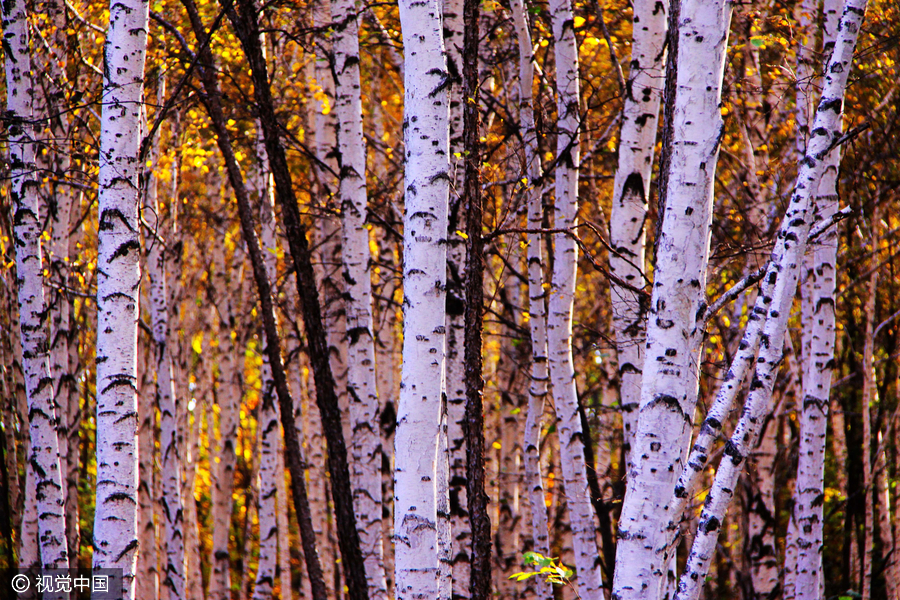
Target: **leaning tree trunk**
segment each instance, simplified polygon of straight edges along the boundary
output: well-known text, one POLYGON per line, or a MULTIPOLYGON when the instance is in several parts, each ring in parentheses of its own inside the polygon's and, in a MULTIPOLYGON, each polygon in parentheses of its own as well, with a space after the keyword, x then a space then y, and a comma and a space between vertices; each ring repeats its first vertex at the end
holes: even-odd
POLYGON ((406 148, 405 173, 406 207, 404 222, 404 315, 403 358, 395 437, 394 535, 395 539, 395 599, 402 600, 417 598, 439 598, 440 575, 436 487, 438 461, 447 459, 439 454, 439 436, 444 406, 445 321, 446 245, 450 175, 447 88, 450 82, 442 39, 442 19, 439 2, 402 0, 400 4, 400 18, 404 41, 405 79, 404 123, 406 148))
POLYGON ((737 479, 743 469, 741 464, 758 436, 765 408, 771 395, 780 361, 791 304, 799 277, 801 260, 806 249, 812 218, 812 202, 816 187, 827 165, 826 155, 839 134, 844 92, 858 33, 866 8, 866 0, 848 0, 842 17, 834 52, 827 64, 825 84, 804 158, 801 163, 795 188, 776 241, 765 279, 774 283, 773 295, 766 301, 768 315, 762 336, 768 343, 761 347, 745 408, 730 440, 701 514, 697 532, 684 573, 680 580, 676 600, 697 600, 708 572, 722 520, 732 497, 737 479))
MULTIPOLYGON (((601 561, 597 560, 598 552, 594 527, 594 518, 588 485, 572 352, 572 320, 576 275, 577 251, 574 238, 564 232, 553 235, 553 267, 547 325, 549 364, 560 445, 562 472, 571 524, 579 593, 582 598, 597 598, 602 592, 601 561)), ((578 112, 579 100, 578 56, 573 21, 572 3, 568 0, 552 0, 550 7, 555 44, 558 120, 555 217, 554 227, 559 230, 571 230, 575 225, 577 210, 580 151, 579 140, 580 116, 578 112)))
POLYGON ((134 598, 134 582, 137 553, 137 424, 136 356, 141 252, 139 237, 138 200, 139 151, 141 140, 140 118, 146 53, 149 3, 145 0, 112 0, 105 56, 99 180, 99 237, 97 291, 98 326, 97 335, 97 441, 97 480, 93 568, 122 568, 124 575, 122 582, 124 600, 134 598))
POLYGON ((381 484, 382 451, 379 424, 379 409, 375 372, 375 343, 373 329, 373 305, 369 232, 366 226, 368 203, 366 184, 366 147, 363 131, 359 60, 359 38, 357 13, 361 4, 353 0, 332 0, 332 18, 338 25, 333 36, 335 71, 335 109, 339 124, 340 188, 344 293, 347 329, 347 385, 352 436, 351 446, 354 505, 370 597, 376 600, 386 599, 388 595, 383 560, 381 484))
POLYGON ((34 87, 32 76, 27 14, 24 3, 2 3, 3 38, 5 58, 9 147, 8 163, 12 182, 10 192, 14 213, 14 237, 23 369, 28 406, 30 442, 26 471, 35 490, 37 531, 41 565, 45 568, 67 568, 69 564, 65 517, 65 509, 57 430, 58 421, 54 400, 54 386, 51 374, 48 335, 47 312, 44 300, 41 238, 43 230, 39 208, 38 187, 32 124, 34 87))
MULTIPOLYGON (((666 11, 664 4, 651 0, 638 0, 634 3, 633 34, 631 68, 622 111, 622 120, 610 218, 610 271, 631 285, 644 287, 645 242, 645 227, 663 78, 666 28, 666 11)), ((640 401, 647 308, 639 294, 610 281, 610 293, 617 352, 620 401, 623 419, 626 464, 631 464, 631 449, 640 401)))
POLYGON ((664 129, 660 187, 661 226, 658 238, 653 290, 648 321, 640 409, 627 491, 620 519, 613 594, 624 600, 645 597, 647 587, 651 598, 658 597, 671 555, 666 543, 666 528, 671 516, 667 505, 675 487, 675 477, 681 471, 698 392, 699 349, 705 322, 707 268, 714 174, 723 125, 719 106, 731 8, 727 0, 682 0, 671 5, 669 19, 669 55, 666 78, 667 109, 664 129))

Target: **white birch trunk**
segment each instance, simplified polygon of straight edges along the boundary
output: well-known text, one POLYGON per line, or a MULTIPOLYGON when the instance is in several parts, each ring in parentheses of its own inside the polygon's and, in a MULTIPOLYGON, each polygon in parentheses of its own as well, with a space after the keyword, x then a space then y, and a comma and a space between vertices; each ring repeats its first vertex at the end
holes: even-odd
POLYGON ((338 136, 340 163, 340 196, 342 223, 342 251, 345 307, 347 327, 347 388, 349 396, 351 431, 350 446, 354 504, 370 597, 376 600, 388 598, 383 559, 381 485, 381 443, 379 425, 379 410, 375 373, 375 353, 369 236, 366 226, 368 203, 366 184, 366 146, 363 134, 362 107, 359 62, 359 26, 357 18, 359 3, 354 0, 335 0, 332 4, 332 18, 338 24, 333 39, 335 67, 335 107, 339 127, 338 136))
MULTIPOLYGON (((571 525, 578 591, 582 598, 595 599, 602 594, 601 562, 596 541, 593 509, 588 486, 572 352, 572 321, 576 275, 577 253, 575 241, 565 234, 554 234, 554 256, 547 325, 549 367, 559 435, 562 473, 571 525)), ((568 230, 574 228, 577 213, 580 152, 579 141, 580 116, 578 112, 579 98, 578 56, 574 32, 572 4, 567 0, 554 0, 549 4, 555 45, 558 122, 556 184, 556 198, 554 210, 554 228, 568 230)))
MULTIPOLYGON (((818 600, 824 597, 822 554, 824 539, 824 476, 826 439, 835 343, 835 294, 838 238, 837 229, 832 229, 816 241, 804 261, 807 279, 803 288, 802 311, 804 318, 803 398, 800 419, 800 437, 795 504, 797 559, 792 578, 797 599, 818 600)), ((823 160, 825 166, 814 197, 814 220, 821 221, 829 218, 838 210, 837 179, 841 150, 835 149, 823 160)), ((842 0, 825 0, 825 17, 823 43, 826 53, 834 46, 839 18, 836 7, 842 0)), ((836 132, 840 133, 841 123, 838 119, 836 132)))
POLYGON ((698 393, 698 359, 705 319, 707 266, 714 177, 722 125, 719 106, 731 8, 727 0, 683 0, 672 5, 670 23, 677 23, 678 31, 671 32, 668 52, 674 53, 668 64, 677 71, 667 74, 668 103, 672 110, 665 123, 664 144, 668 144, 668 153, 661 168, 660 196, 664 207, 654 275, 654 286, 649 315, 638 427, 634 441, 628 487, 619 523, 619 538, 613 594, 624 600, 659 596, 670 557, 665 541, 668 522, 679 517, 666 506, 675 488, 675 477, 680 473, 698 393))
MULTIPOLYGON (((175 388, 169 315, 169 297, 167 267, 167 228, 163 225, 158 200, 158 182, 155 172, 151 172, 148 182, 146 204, 149 209, 147 219, 150 230, 147 266, 150 282, 149 300, 152 332, 153 370, 156 375, 156 403, 161 413, 160 430, 160 439, 162 494, 160 501, 165 530, 165 576, 162 583, 168 590, 167 597, 171 600, 183 600, 185 596, 185 557, 183 524, 184 508, 181 491, 182 473, 182 459, 177 442, 177 416, 179 411, 175 388)), ((158 142, 154 143, 154 158, 158 157, 158 142)), ((164 80, 160 78, 160 85, 164 90, 164 80)))
POLYGON ((149 393, 151 374, 149 367, 148 348, 140 352, 139 376, 144 387, 140 388, 139 405, 140 426, 138 431, 139 441, 139 487, 138 491, 139 503, 138 529, 140 546, 137 567, 138 571, 147 575, 136 579, 136 597, 149 600, 159 600, 159 545, 157 535, 157 522, 155 494, 156 482, 155 470, 156 424, 156 393, 149 393))
POLYGON ((447 82, 449 77, 444 51, 440 5, 436 0, 417 1, 401 0, 400 17, 404 41, 405 79, 404 127, 406 147, 404 242, 404 329, 402 373, 395 436, 395 464, 394 479, 395 599, 402 600, 417 598, 439 599, 440 578, 439 547, 437 531, 437 462, 442 458, 439 441, 443 410, 445 351, 445 322, 446 242, 450 177, 447 82))
MULTIPOLYGON (((529 396, 523 440, 525 467, 525 486, 528 491, 532 531, 532 550, 545 556, 550 556, 548 522, 540 460, 540 439, 545 402, 549 389, 546 319, 546 292, 544 285, 542 235, 529 232, 527 252, 529 325, 532 345, 529 396)), ((529 230, 541 230, 543 222, 543 209, 540 189, 533 184, 543 175, 538 151, 533 106, 534 59, 533 45, 524 0, 512 0, 511 4, 519 51, 519 111, 523 132, 525 165, 523 170, 526 178, 527 226, 529 230)), ((538 577, 532 579, 536 598, 546 600, 552 596, 552 587, 544 578, 538 577)))
POLYGON ((231 265, 224 255, 224 248, 219 248, 216 253, 214 275, 215 289, 221 292, 220 314, 225 318, 218 325, 220 345, 220 365, 218 370, 219 428, 219 438, 216 453, 218 460, 212 494, 212 555, 208 593, 209 600, 230 600, 231 577, 229 545, 231 526, 239 403, 241 393, 240 370, 235 359, 238 351, 235 313, 232 297, 240 288, 239 284, 235 285, 237 270, 233 279, 231 265))
MULTIPOLYGON (((666 7, 654 0, 638 0, 634 2, 632 54, 630 70, 622 112, 622 120, 610 218, 610 244, 614 251, 609 254, 609 268, 615 275, 638 288, 644 287, 644 275, 646 234, 644 225, 646 220, 663 79, 665 54, 664 50, 667 22, 666 7)), ((617 352, 620 401, 623 419, 626 464, 631 464, 631 453, 640 400, 647 307, 642 305, 640 296, 610 280, 610 293, 617 352)))
MULTIPOLYGON (((39 540, 40 564, 45 568, 67 568, 69 563, 66 533, 64 493, 57 433, 58 419, 54 399, 54 385, 51 376, 47 317, 43 286, 43 261, 40 241, 43 231, 40 213, 32 120, 34 87, 29 43, 28 18, 24 2, 2 4, 3 38, 5 59, 9 145, 8 163, 12 184, 9 192, 14 212, 13 234, 16 260, 17 288, 23 371, 28 406, 30 443, 26 465, 26 507, 33 501, 36 528, 32 528, 30 519, 23 522, 23 550, 29 550, 32 540, 39 540), (27 497, 32 489, 35 495, 27 497)), ((27 568, 38 561, 33 552, 23 552, 20 556, 20 564, 27 568)))
POLYGON ((698 530, 685 571, 680 580, 676 600, 696 600, 709 568, 720 526, 742 468, 741 464, 747 455, 748 445, 754 443, 758 435, 765 407, 771 395, 780 358, 792 300, 800 273, 800 266, 810 230, 813 196, 827 164, 825 160, 826 151, 839 134, 844 92, 859 29, 866 8, 866 0, 848 0, 842 17, 834 53, 828 62, 822 99, 818 107, 810 139, 793 194, 776 241, 765 278, 776 285, 768 303, 768 313, 760 352, 746 405, 733 434, 725 449, 726 458, 722 461, 701 515, 698 530))
MULTIPOLYGON (((272 599, 278 556, 277 486, 276 478, 284 479, 284 470, 278 471, 278 454, 282 453, 279 407, 275 397, 275 384, 267 355, 263 354, 260 380, 262 385, 258 427, 260 431, 260 458, 258 476, 259 500, 259 559, 252 599, 257 600, 272 599)), ((259 172, 256 183, 260 208, 260 241, 267 278, 272 285, 276 282, 278 248, 275 215, 274 187, 262 136, 261 128, 257 122, 257 156, 259 172)), ((262 45, 265 49, 264 39, 262 45)))
POLYGON ((283 430, 279 429, 280 435, 280 450, 276 453, 277 465, 276 480, 277 506, 278 554, 279 583, 281 600, 293 600, 293 585, 290 552, 289 502, 287 494, 287 487, 285 475, 283 430))
POLYGON ((93 568, 120 568, 124 571, 122 596, 124 600, 133 600, 137 545, 137 425, 136 356, 140 249, 138 217, 138 154, 141 137, 140 118, 148 21, 148 3, 144 0, 116 0, 110 4, 110 18, 105 53, 100 159, 98 282, 97 301, 98 315, 97 358, 97 480, 93 568))
MULTIPOLYGON (((469 599, 471 525, 468 516, 466 454, 464 430, 465 410, 464 339, 465 325, 464 321, 465 295, 464 290, 465 240, 459 233, 465 226, 465 209, 460 205, 464 179, 462 85, 454 81, 449 90, 450 172, 451 183, 447 247, 446 382, 451 508, 450 520, 452 587, 452 595, 460 600, 469 599)), ((443 32, 448 64, 448 72, 458 77, 462 67, 463 27, 463 0, 443 0, 441 4, 443 12, 443 32)))

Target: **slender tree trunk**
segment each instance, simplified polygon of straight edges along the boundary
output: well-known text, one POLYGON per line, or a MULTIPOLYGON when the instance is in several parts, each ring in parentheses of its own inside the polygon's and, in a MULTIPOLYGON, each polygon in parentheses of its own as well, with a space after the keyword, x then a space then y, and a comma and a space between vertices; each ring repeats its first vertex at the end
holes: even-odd
MULTIPOLYGON (((559 435, 563 478, 571 524, 579 593, 582 598, 597 598, 601 594, 602 578, 594 527, 594 518, 588 487, 572 351, 572 316, 575 290, 577 249, 574 240, 566 234, 555 234, 553 238, 554 254, 547 326, 550 374, 559 435)), ((554 227, 561 230, 574 228, 577 212, 580 151, 579 139, 580 117, 578 112, 579 98, 578 54, 574 31, 572 5, 568 0, 553 0, 550 7, 555 47, 558 119, 555 216, 554 227)))
POLYGON ((667 110, 664 130, 660 186, 661 227, 658 234, 653 293, 650 308, 639 415, 628 487, 620 519, 613 595, 625 600, 644 597, 643 589, 650 588, 649 598, 658 597, 670 557, 665 540, 668 521, 677 518, 677 511, 669 513, 667 503, 675 488, 675 478, 681 470, 698 392, 698 360, 705 320, 707 267, 714 173, 723 126, 719 106, 731 8, 727 0, 681 0, 670 5, 668 59, 666 81, 667 110))
MULTIPOLYGON (((177 443, 177 421, 180 410, 176 395, 169 315, 169 296, 167 270, 167 227, 163 224, 158 201, 158 181, 155 173, 151 172, 148 180, 146 205, 150 210, 147 218, 150 228, 147 268, 151 283, 149 295, 152 331, 153 369, 156 376, 156 403, 161 413, 160 436, 162 491, 160 503, 165 524, 165 575, 162 585, 168 589, 167 596, 170 600, 185 600, 186 562, 184 540, 184 503, 182 497, 182 456, 177 443)), ((154 159, 158 154, 158 140, 154 149, 154 159)), ((164 80, 160 78, 160 85, 164 91, 164 80)))
POLYGON ((463 144, 465 160, 464 186, 461 204, 465 209, 466 219, 465 319, 464 350, 466 397, 465 418, 467 494, 470 529, 472 534, 469 591, 471 600, 487 600, 491 594, 491 522, 488 513, 488 498, 485 488, 485 457, 483 392, 484 388, 482 346, 484 295, 484 244, 482 235, 483 203, 480 175, 481 147, 479 141, 479 108, 478 49, 479 45, 478 0, 464 0, 463 13, 464 29, 463 52, 463 119, 464 123, 463 144))
POLYGON ((354 483, 354 503, 361 546, 365 559, 366 575, 370 597, 379 600, 388 598, 383 560, 381 485, 381 442, 379 426, 379 409, 375 372, 375 343, 373 329, 373 306, 370 264, 369 232, 366 226, 368 203, 366 184, 366 147, 363 130, 359 59, 359 38, 357 14, 360 4, 354 0, 335 0, 332 4, 332 18, 338 24, 333 39, 335 63, 335 108, 340 128, 338 134, 340 165, 340 192, 343 239, 342 252, 348 345, 348 390, 350 407, 352 471, 354 483))
MULTIPOLYGON (((663 87, 666 26, 666 7, 654 0, 637 0, 634 5, 631 66, 622 113, 622 121, 610 219, 610 271, 637 288, 643 287, 646 241, 645 228, 662 87, 663 87)), ((620 402, 623 418, 626 463, 631 464, 631 451, 640 401, 643 360, 643 340, 645 336, 647 307, 639 295, 610 281, 610 290, 618 363, 620 402)))
POLYGON ((404 107, 406 209, 404 219, 404 319, 403 357, 395 439, 394 497, 395 599, 441 598, 436 478, 445 458, 440 445, 442 415, 446 412, 444 379, 446 328, 446 300, 448 205, 450 176, 447 86, 451 83, 442 38, 442 19, 439 2, 402 0, 399 12, 404 41, 405 102, 404 107))
POLYGON ((219 248, 216 253, 213 290, 222 295, 218 297, 219 314, 223 317, 218 326, 220 359, 217 373, 219 412, 219 437, 216 453, 218 460, 212 494, 212 555, 208 593, 209 600, 230 600, 231 574, 229 543, 231 527, 238 416, 241 392, 241 381, 235 358, 239 351, 237 325, 232 297, 238 294, 237 272, 225 255, 224 248, 219 248))
POLYGON ((800 262, 805 252, 812 219, 812 205, 814 190, 826 167, 825 155, 838 134, 841 115, 842 100, 858 32, 866 8, 866 0, 849 0, 845 8, 834 53, 827 64, 825 85, 804 159, 801 163, 796 185, 781 227, 765 278, 770 281, 775 280, 774 291, 768 305, 768 317, 762 334, 767 344, 762 346, 745 408, 728 444, 700 518, 697 534, 684 573, 681 578, 676 600, 696 600, 708 571, 721 523, 734 492, 735 483, 742 469, 741 464, 747 455, 748 444, 755 443, 763 417, 762 413, 771 395, 781 356, 790 308, 800 272, 800 262))
POLYGON ((279 450, 276 454, 277 463, 276 490, 278 502, 277 509, 278 545, 278 565, 281 600, 293 600, 293 582, 290 551, 291 539, 290 541, 289 511, 285 473, 285 467, 283 455, 283 438, 279 438, 279 450))
MULTIPOLYGON (((24 4, 2 4, 2 13, 7 95, 6 109, 9 137, 8 162, 12 184, 9 192, 14 212, 14 240, 23 372, 28 405, 30 444, 26 466, 27 480, 34 490, 34 502, 36 530, 23 526, 23 536, 38 536, 39 541, 40 563, 44 568, 67 568, 69 563, 59 446, 57 434, 58 421, 54 398, 55 387, 51 375, 47 317, 43 286, 43 261, 40 241, 43 231, 40 213, 32 120, 34 85, 32 76, 27 13, 24 4)), ((20 566, 29 567, 38 557, 20 553, 20 566)))
MULTIPOLYGON (((864 347, 862 363, 862 418, 863 486, 865 502, 864 527, 861 578, 861 600, 871 600, 872 596, 876 512, 875 511, 876 490, 874 468, 872 457, 873 428, 871 413, 878 403, 878 390, 876 376, 874 354, 876 306, 879 271, 874 268, 868 278, 866 299, 863 312, 865 320, 864 347)), ((879 234, 880 208, 876 203, 870 222, 872 263, 877 264, 880 253, 880 238, 879 234)), ((802 589, 800 579, 798 574, 798 590, 802 589)))
POLYGON ((464 0, 447 0, 441 3, 443 11, 443 33, 447 59, 447 71, 453 79, 449 88, 450 184, 449 217, 447 235, 446 356, 446 384, 451 507, 450 525, 451 547, 452 595, 459 600, 467 600, 470 594, 471 544, 472 533, 469 520, 469 505, 467 491, 465 420, 466 393, 464 347, 465 323, 465 282, 466 240, 458 233, 465 228, 465 213, 462 199, 465 173, 463 109, 461 83, 458 79, 463 63, 464 27, 463 18, 464 0))
MULTIPOLYGON (((281 433, 278 408, 275 397, 272 370, 267 357, 263 356, 261 372, 262 391, 261 395, 262 401, 259 417, 260 439, 260 460, 258 480, 259 490, 259 558, 252 598, 256 600, 272 599, 277 566, 279 531, 277 517, 277 479, 285 477, 282 469, 279 473, 277 455, 282 452, 281 433)), ((273 286, 277 280, 277 258, 278 250, 275 208, 271 174, 268 163, 261 127, 257 123, 257 158, 259 172, 257 178, 257 198, 260 208, 260 241, 268 282, 273 286)), ((265 37, 260 40, 261 47, 265 50, 265 37)))
POLYGON ((137 426, 136 353, 141 251, 139 238, 138 201, 139 152, 141 140, 140 118, 146 53, 149 3, 144 0, 116 0, 111 3, 104 79, 100 158, 99 237, 97 292, 98 327, 97 344, 97 479, 93 568, 122 568, 123 573, 123 600, 134 598, 138 541, 137 536, 137 426))
MULTIPOLYGON (((549 393, 549 381, 546 324, 546 292, 543 286, 544 278, 542 235, 529 232, 527 250, 529 321, 532 351, 531 359, 529 397, 523 441, 525 464, 525 485, 528 489, 534 551, 550 557, 547 514, 540 458, 540 438, 546 397, 549 393)), ((525 186, 528 230, 535 232, 541 229, 543 224, 543 209, 540 189, 535 183, 541 179, 542 172, 538 149, 533 107, 534 53, 524 0, 512 0, 511 4, 519 51, 519 102, 521 126, 523 131, 525 186)), ((538 599, 546 600, 552 596, 552 586, 543 578, 533 578, 534 592, 538 599)))

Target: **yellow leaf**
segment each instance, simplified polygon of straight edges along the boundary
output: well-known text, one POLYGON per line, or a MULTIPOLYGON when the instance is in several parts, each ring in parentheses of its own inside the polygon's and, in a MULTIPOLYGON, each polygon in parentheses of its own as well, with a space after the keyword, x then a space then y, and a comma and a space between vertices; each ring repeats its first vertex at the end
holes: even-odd
POLYGON ((585 18, 580 16, 576 16, 574 19, 574 26, 576 29, 581 27, 585 24, 586 20, 585 18))

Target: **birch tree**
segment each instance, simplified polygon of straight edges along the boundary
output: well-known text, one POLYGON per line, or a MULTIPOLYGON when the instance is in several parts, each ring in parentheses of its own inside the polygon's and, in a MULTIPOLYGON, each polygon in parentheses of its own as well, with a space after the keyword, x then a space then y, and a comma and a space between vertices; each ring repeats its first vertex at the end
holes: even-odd
POLYGON ((404 218, 404 317, 403 358, 395 437, 394 498, 395 578, 395 599, 439 598, 439 579, 436 482, 441 417, 444 412, 445 314, 446 244, 450 176, 447 86, 450 82, 444 51, 440 5, 436 0, 417 1, 401 0, 400 18, 404 42, 405 213, 404 218))
MULTIPOLYGON (((559 436, 563 478, 571 524, 579 594, 584 598, 596 598, 602 586, 600 563, 594 530, 594 518, 589 493, 572 353, 572 316, 575 287, 577 250, 574 239, 563 232, 553 236, 554 255, 547 325, 549 368, 559 436)), ((575 226, 578 198, 578 180, 580 153, 579 140, 580 118, 578 110, 579 83, 577 46, 574 31, 572 5, 568 0, 554 0, 550 5, 556 67, 558 121, 554 224, 557 230, 570 230, 575 226)))
POLYGON ((366 227, 368 204, 366 185, 366 145, 363 135, 362 106, 359 65, 358 3, 353 0, 334 0, 332 4, 332 18, 338 25, 333 39, 335 67, 335 108, 339 124, 338 145, 340 160, 340 191, 342 226, 342 253, 347 327, 348 361, 347 387, 350 405, 352 474, 354 479, 354 502, 370 597, 379 600, 387 597, 383 560, 381 485, 381 443, 379 427, 379 404, 376 390, 372 292, 370 265, 369 233, 366 227))
MULTIPOLYGON (((529 395, 523 441, 525 464, 525 485, 528 490, 534 551, 550 557, 548 524, 540 457, 540 438, 546 397, 549 393, 549 381, 546 324, 546 292, 544 288, 544 275, 542 238, 539 233, 529 233, 527 251, 529 324, 532 348, 529 395)), ((525 183, 524 192, 527 205, 527 225, 531 232, 539 231, 543 224, 543 208, 540 190, 535 183, 541 179, 542 171, 537 145, 537 134, 533 110, 534 53, 524 0, 512 0, 511 4, 519 51, 519 107, 523 133, 525 183)), ((543 578, 535 578, 535 593, 538 598, 548 599, 552 594, 551 585, 543 578)))
POLYGON ((669 6, 669 57, 666 76, 667 113, 663 133, 663 155, 659 188, 662 224, 658 235, 653 292, 650 304, 639 413, 626 494, 620 519, 613 593, 622 599, 658 597, 671 555, 665 542, 667 503, 674 490, 677 473, 681 471, 698 392, 699 348, 705 321, 707 269, 714 175, 723 125, 719 106, 731 8, 726 0, 682 0, 669 6))
MULTIPOLYGON (((664 5, 651 0, 639 0, 634 3, 631 68, 623 104, 617 163, 610 216, 610 271, 633 286, 643 287, 646 242, 645 227, 662 86, 665 54, 666 12, 664 5)), ((623 420, 626 463, 631 463, 630 454, 640 400, 643 354, 642 341, 645 335, 647 307, 642 305, 642 297, 611 280, 610 284, 618 366, 620 398, 623 420)))
MULTIPOLYGON (((707 573, 724 513, 733 495, 733 490, 749 445, 755 443, 763 418, 762 414, 772 392, 781 356, 790 307, 800 274, 800 263, 806 249, 812 218, 812 201, 819 181, 826 167, 825 157, 839 136, 844 94, 859 30, 865 13, 867 0, 848 0, 844 8, 833 53, 827 63, 824 87, 792 197, 781 226, 765 278, 775 283, 773 293, 767 302, 767 317, 763 332, 767 344, 761 347, 745 408, 726 448, 726 458, 721 462, 700 518, 697 534, 683 575, 680 580, 676 600, 696 600, 707 573)), ((818 581, 814 580, 814 589, 818 589, 818 581)))
MULTIPOLYGON (((825 449, 835 343, 835 295, 838 240, 836 231, 832 230, 816 242, 804 260, 806 281, 802 288, 803 296, 801 309, 804 317, 804 344, 803 401, 801 415, 795 504, 797 560, 794 568, 797 597, 805 599, 823 598, 825 583, 822 571, 822 549, 824 541, 824 506, 819 500, 825 492, 825 449)), ((840 150, 836 147, 824 159, 824 170, 815 190, 813 219, 820 221, 830 218, 838 210, 837 180, 840 150)), ((836 9, 842 2, 838 0, 824 0, 823 49, 826 54, 834 48, 840 15, 836 9)), ((837 120, 837 132, 841 130, 841 121, 837 120)))
MULTIPOLYGON (((166 257, 166 231, 163 225, 158 200, 158 183, 156 173, 151 171, 148 182, 146 204, 150 214, 149 218, 151 237, 147 261, 147 269, 151 282, 149 295, 152 333, 153 370, 156 375, 156 404, 160 411, 160 439, 162 496, 159 500, 164 521, 165 543, 165 576, 162 584, 168 591, 168 600, 181 600, 185 598, 186 563, 184 541, 184 503, 182 497, 182 456, 177 440, 177 418, 180 412, 176 394, 173 360, 171 352, 169 316, 169 296, 166 257)), ((162 79, 159 86, 164 90, 164 84, 162 79)))
MULTIPOLYGON (((40 563, 44 568, 68 568, 68 559, 63 482, 60 465, 59 442, 56 431, 58 420, 54 399, 54 385, 51 376, 47 316, 43 286, 43 262, 41 239, 44 232, 40 215, 33 126, 34 112, 33 107, 34 87, 26 6, 22 3, 9 2, 2 5, 3 37, 6 77, 6 112, 10 120, 8 159, 11 182, 10 195, 14 213, 13 237, 15 245, 19 323, 25 385, 28 406, 30 447, 27 454, 26 479, 35 492, 37 531, 39 541, 40 563)), ((21 565, 28 569, 33 558, 21 565)))
POLYGON ((97 478, 93 568, 122 568, 122 595, 125 600, 133 600, 137 551, 137 424, 136 353, 140 271, 140 248, 138 219, 140 123, 149 4, 143 0, 116 0, 110 4, 110 18, 105 50, 100 158, 99 235, 97 294, 98 325, 97 344, 97 478))

